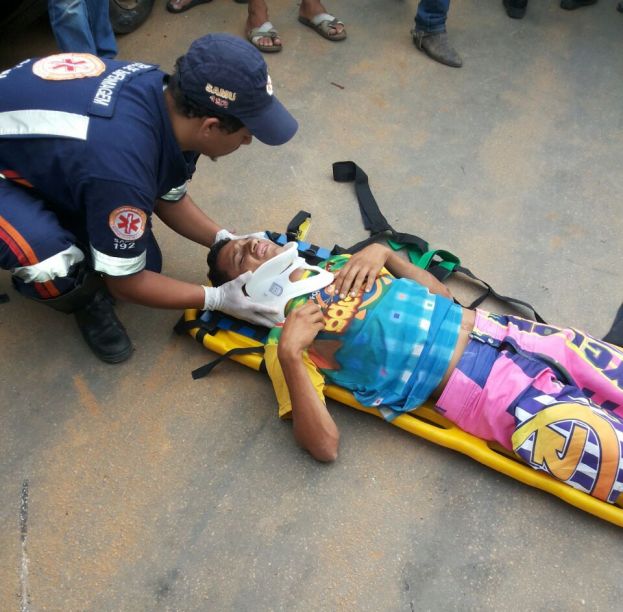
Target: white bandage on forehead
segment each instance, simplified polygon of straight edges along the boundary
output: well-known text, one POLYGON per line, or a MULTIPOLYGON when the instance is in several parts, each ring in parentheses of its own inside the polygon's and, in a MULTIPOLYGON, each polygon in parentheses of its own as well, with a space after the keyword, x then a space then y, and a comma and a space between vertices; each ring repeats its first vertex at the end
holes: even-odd
POLYGON ((35 264, 28 266, 14 268, 12 274, 27 283, 34 282, 46 282, 58 277, 66 277, 71 267, 84 260, 85 256, 83 252, 73 244, 67 249, 53 256, 35 264))

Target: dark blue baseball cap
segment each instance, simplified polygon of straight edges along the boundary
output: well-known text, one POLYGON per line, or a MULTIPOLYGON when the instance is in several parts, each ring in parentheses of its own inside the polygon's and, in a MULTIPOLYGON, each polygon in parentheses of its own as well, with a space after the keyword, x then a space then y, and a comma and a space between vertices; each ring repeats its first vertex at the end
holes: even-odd
POLYGON ((273 88, 266 64, 260 52, 252 45, 243 39, 227 34, 209 34, 194 41, 185 55, 178 59, 176 74, 179 86, 186 98, 203 110, 236 117, 262 142, 269 145, 281 145, 290 140, 298 130, 298 123, 273 94, 273 88))

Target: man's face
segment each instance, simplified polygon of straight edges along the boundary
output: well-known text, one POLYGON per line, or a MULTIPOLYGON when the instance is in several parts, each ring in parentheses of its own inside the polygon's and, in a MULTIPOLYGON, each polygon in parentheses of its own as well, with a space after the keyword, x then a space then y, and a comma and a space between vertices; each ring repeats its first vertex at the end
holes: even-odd
POLYGON ((209 157, 213 160, 230 154, 242 146, 251 144, 253 138, 248 128, 243 127, 233 133, 229 133, 220 127, 217 119, 216 123, 212 123, 201 131, 200 138, 199 148, 198 152, 209 157))
POLYGON ((253 238, 244 238, 240 239, 235 239, 225 244, 218 254, 217 261, 218 269, 224 273, 229 280, 236 278, 245 272, 249 271, 253 272, 262 264, 282 252, 284 247, 279 246, 268 240, 253 238))

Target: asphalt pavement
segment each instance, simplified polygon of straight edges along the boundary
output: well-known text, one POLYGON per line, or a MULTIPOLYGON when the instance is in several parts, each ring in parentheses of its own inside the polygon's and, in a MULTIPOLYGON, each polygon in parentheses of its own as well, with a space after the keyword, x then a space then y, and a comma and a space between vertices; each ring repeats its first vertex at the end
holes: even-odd
MULTIPOLYGON (((293 443, 290 424, 279 422, 269 380, 233 362, 222 365, 209 378, 193 382, 189 372, 212 357, 189 337, 171 333, 180 313, 123 304, 117 309, 137 347, 129 362, 114 367, 99 362, 83 344, 72 319, 23 299, 12 289, 8 272, 0 272, 0 290, 12 298, 0 308, 0 610, 187 611, 418 611, 487 610, 608 611, 619 609, 623 596, 621 576, 622 530, 462 456, 414 437, 376 419, 329 402, 342 434, 340 458, 332 465, 317 464, 293 443)), ((509 20, 498 0, 453 2, 448 23, 450 38, 465 59, 463 69, 439 66, 413 47, 410 34, 416 1, 327 3, 348 27, 348 40, 331 44, 297 22, 296 3, 274 0, 270 16, 283 37, 284 51, 266 57, 276 94, 301 123, 294 141, 276 149, 257 142, 215 162, 202 158, 189 190, 200 206, 223 225, 240 231, 281 230, 300 208, 312 213, 311 241, 328 246, 353 243, 366 237, 352 187, 332 181, 331 162, 354 159, 368 174, 373 191, 389 222, 397 229, 422 235, 434 246, 450 250, 503 293, 525 298, 549 321, 604 335, 623 297, 623 186, 620 179, 623 138, 623 17, 610 1, 568 13, 553 1, 531 2, 524 20, 509 20)), ((168 14, 161 0, 138 31, 119 38, 120 58, 157 63, 168 71, 194 38, 217 30, 243 35, 246 6, 219 0, 178 15, 168 14)), ((205 278, 205 252, 155 222, 167 274, 196 283, 205 278)), ((49 29, 44 21, 25 31, 0 35, 0 68, 27 57, 56 51, 49 29)), ((462 300, 472 289, 454 281, 452 288, 462 300)))

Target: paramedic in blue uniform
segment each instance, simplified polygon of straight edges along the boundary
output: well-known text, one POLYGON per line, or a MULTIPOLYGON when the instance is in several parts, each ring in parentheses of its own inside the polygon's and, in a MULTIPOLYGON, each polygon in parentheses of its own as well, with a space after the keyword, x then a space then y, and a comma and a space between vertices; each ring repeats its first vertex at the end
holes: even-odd
POLYGON ((298 124, 273 94, 272 86, 262 54, 247 42, 226 34, 211 34, 194 41, 186 54, 177 60, 173 74, 168 76, 150 64, 99 59, 91 54, 66 53, 24 61, 0 75, 0 268, 11 270, 14 287, 23 295, 63 312, 74 313, 85 340, 97 356, 110 364, 129 358, 133 347, 113 308, 114 298, 158 308, 219 308, 251 321, 269 325, 274 310, 252 303, 242 290, 244 276, 216 289, 181 281, 160 274, 162 259, 151 229, 154 213, 175 232, 206 247, 231 234, 202 212, 185 189, 201 153, 214 160, 252 142, 253 137, 268 145, 282 145, 293 137, 298 124))

